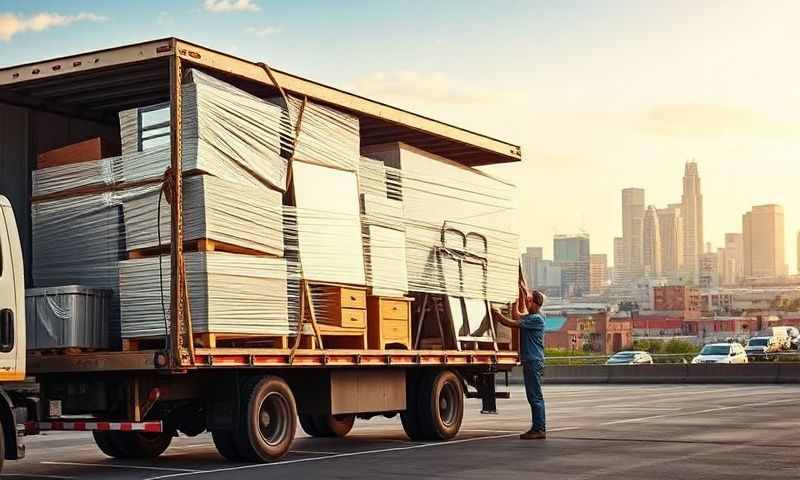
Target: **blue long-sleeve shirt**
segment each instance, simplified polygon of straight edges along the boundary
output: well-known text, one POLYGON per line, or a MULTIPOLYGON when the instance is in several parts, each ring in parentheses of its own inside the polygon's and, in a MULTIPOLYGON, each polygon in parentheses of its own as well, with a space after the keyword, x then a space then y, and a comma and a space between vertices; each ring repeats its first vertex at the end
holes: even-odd
POLYGON ((524 316, 520 318, 521 361, 525 363, 544 362, 544 335, 545 319, 543 315, 539 313, 524 316))

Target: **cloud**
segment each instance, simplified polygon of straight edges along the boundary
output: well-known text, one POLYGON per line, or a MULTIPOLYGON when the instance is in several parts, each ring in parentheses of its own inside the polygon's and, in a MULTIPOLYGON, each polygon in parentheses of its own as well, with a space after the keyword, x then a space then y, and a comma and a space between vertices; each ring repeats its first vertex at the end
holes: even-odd
POLYGON ((781 136, 798 134, 800 130, 794 123, 773 117, 753 110, 714 104, 687 104, 683 105, 664 105, 655 107, 646 112, 642 124, 642 128, 645 133, 655 135, 681 137, 720 137, 732 135, 781 136))
POLYGON ((26 32, 40 32, 51 28, 67 26, 73 23, 83 21, 100 22, 108 20, 108 17, 102 16, 89 12, 84 12, 73 15, 65 15, 54 13, 42 12, 25 17, 12 13, 0 13, 0 40, 7 42, 11 40, 14 35, 26 32))
POLYGON ((463 104, 477 104, 495 101, 497 98, 492 92, 459 83, 442 73, 425 73, 414 71, 396 71, 394 72, 376 72, 357 81, 349 87, 353 91, 364 96, 385 99, 392 101, 404 101, 410 98, 417 102, 458 103, 463 104))
POLYGON ((245 29, 246 33, 260 37, 266 37, 277 34, 282 32, 282 29, 278 27, 268 26, 264 27, 249 27, 245 29))
POLYGON ((204 5, 206 10, 215 13, 235 12, 250 11, 254 12, 260 10, 259 6, 255 4, 250 0, 205 0, 204 5))

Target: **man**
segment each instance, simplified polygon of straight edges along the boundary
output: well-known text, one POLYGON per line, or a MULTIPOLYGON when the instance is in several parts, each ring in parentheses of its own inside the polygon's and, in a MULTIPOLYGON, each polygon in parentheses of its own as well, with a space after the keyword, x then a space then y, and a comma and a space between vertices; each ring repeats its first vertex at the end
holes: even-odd
POLYGON ((521 357, 527 398, 531 407, 532 417, 532 427, 528 432, 521 434, 520 439, 546 439, 545 404, 541 387, 541 382, 544 366, 544 317, 540 312, 544 299, 543 294, 537 290, 529 291, 524 286, 520 286, 520 297, 514 305, 511 318, 506 317, 497 309, 492 310, 493 316, 502 324, 512 328, 520 328, 521 357))

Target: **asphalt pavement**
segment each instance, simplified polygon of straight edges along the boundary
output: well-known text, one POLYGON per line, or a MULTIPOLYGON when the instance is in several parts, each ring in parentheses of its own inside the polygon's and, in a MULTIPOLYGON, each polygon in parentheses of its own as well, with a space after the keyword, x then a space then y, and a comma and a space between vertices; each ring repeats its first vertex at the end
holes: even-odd
POLYGON ((59 432, 28 438, 28 456, 22 461, 6 462, 2 477, 13 479, 179 479, 183 480, 312 478, 373 479, 444 478, 461 479, 512 478, 559 479, 739 479, 800 478, 800 436, 797 407, 800 402, 800 385, 552 385, 544 387, 548 410, 548 440, 520 441, 517 434, 529 426, 529 409, 520 386, 513 387, 511 400, 499 400, 499 415, 480 415, 478 401, 469 400, 461 433, 455 440, 443 443, 410 442, 404 435, 398 418, 360 421, 346 439, 312 439, 299 432, 291 453, 280 461, 268 464, 240 464, 228 462, 218 455, 208 435, 177 439, 159 459, 140 461, 119 461, 103 456, 86 433, 59 432))

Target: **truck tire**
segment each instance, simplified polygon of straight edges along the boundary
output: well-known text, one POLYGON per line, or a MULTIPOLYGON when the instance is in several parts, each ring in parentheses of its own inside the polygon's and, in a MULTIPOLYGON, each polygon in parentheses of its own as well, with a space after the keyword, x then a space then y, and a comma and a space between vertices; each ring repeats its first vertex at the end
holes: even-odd
POLYGON ((298 418, 301 427, 306 434, 312 437, 322 437, 321 433, 318 429, 316 424, 314 415, 304 414, 300 414, 298 418))
POLYGON ((5 457, 5 442, 4 431, 2 426, 2 422, 0 422, 0 471, 2 471, 4 461, 5 457))
POLYGON ((239 462, 245 460, 236 449, 234 433, 231 431, 218 430, 220 431, 211 431, 213 442, 218 452, 226 459, 233 462, 239 462))
POLYGON ((154 458, 159 456, 168 448, 171 443, 173 436, 172 432, 153 432, 93 431, 95 442, 100 449, 107 455, 114 458, 154 458))
POLYGON ((406 393, 406 410, 400 413, 401 423, 405 432, 409 438, 414 441, 419 441, 424 440, 421 430, 420 423, 418 416, 418 400, 419 380, 418 376, 412 374, 412 372, 408 372, 407 376, 406 393))
POLYGON ((346 436, 351 430, 355 421, 355 414, 333 415, 305 415, 301 414, 299 418, 301 426, 306 433, 313 437, 330 438, 337 437, 341 438, 346 436))
POLYGON ((281 378, 274 376, 266 376, 247 380, 242 389, 242 405, 239 426, 234 432, 236 451, 247 460, 257 462, 265 462, 280 458, 288 451, 293 441, 297 426, 297 413, 295 399, 287 383, 281 378))
POLYGON ((421 437, 426 440, 441 441, 452 439, 460 429, 463 418, 464 408, 464 395, 463 386, 458 376, 450 370, 440 370, 427 373, 422 377, 418 391, 417 416, 421 437))

